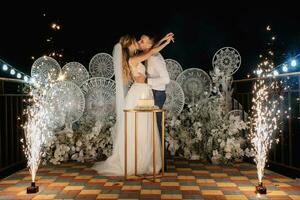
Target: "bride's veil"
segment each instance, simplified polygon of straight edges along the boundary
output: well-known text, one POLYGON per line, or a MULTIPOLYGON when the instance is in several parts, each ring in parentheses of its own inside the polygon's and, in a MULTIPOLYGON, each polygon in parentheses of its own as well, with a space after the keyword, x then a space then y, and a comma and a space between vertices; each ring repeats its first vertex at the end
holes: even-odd
POLYGON ((128 89, 128 88, 124 81, 123 82, 122 69, 122 47, 120 43, 118 43, 114 46, 113 53, 113 62, 115 75, 116 91, 116 105, 115 103, 116 109, 116 122, 113 140, 114 145, 116 142, 116 138, 118 135, 123 133, 123 110, 125 107, 125 97, 127 93, 128 89))

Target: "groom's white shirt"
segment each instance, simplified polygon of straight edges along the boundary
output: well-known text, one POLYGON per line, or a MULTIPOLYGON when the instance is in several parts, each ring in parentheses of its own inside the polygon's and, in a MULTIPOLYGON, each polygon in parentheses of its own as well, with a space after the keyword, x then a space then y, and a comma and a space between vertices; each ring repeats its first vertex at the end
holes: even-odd
POLYGON ((165 61, 161 54, 160 53, 156 53, 158 54, 153 55, 146 61, 147 73, 147 79, 148 83, 152 89, 156 90, 163 91, 165 90, 166 86, 170 81, 170 79, 169 74, 167 70, 165 61))

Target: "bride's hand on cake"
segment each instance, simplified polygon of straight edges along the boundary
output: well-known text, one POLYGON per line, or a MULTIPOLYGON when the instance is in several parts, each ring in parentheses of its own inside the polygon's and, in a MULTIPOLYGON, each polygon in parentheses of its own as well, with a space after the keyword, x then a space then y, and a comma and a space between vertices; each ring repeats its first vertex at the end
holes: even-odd
POLYGON ((145 76, 144 75, 140 73, 140 75, 136 77, 135 76, 135 81, 138 83, 145 83, 145 76))

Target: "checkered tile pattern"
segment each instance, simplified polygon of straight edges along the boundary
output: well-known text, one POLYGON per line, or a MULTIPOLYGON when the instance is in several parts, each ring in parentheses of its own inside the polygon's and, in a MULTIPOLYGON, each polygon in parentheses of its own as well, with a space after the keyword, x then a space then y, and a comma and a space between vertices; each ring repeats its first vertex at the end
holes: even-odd
POLYGON ((59 166, 48 166, 40 168, 38 171, 36 184, 39 186, 39 193, 35 194, 26 194, 26 188, 30 185, 31 179, 29 172, 25 169, 18 172, 0 181, 0 199, 61 199, 167 199, 231 199, 235 200, 252 199, 287 199, 300 200, 300 182, 280 175, 271 171, 266 170, 264 179, 264 183, 267 188, 267 195, 257 196, 254 191, 257 182, 255 166, 245 163, 237 164, 231 167, 203 164, 197 161, 189 161, 179 158, 172 158, 167 160, 168 171, 164 177, 159 177, 154 183, 148 176, 145 180, 138 177, 130 177, 126 181, 121 177, 110 177, 101 175, 90 169, 91 164, 73 163, 66 163, 59 166))

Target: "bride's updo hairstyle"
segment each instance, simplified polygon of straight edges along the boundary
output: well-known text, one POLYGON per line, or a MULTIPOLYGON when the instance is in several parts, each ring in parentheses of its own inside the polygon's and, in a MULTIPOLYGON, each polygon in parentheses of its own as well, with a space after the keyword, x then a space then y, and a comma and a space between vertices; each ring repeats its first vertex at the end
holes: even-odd
POLYGON ((132 44, 136 43, 136 40, 134 36, 130 35, 127 34, 127 35, 122 36, 119 41, 122 47, 122 63, 123 79, 125 82, 126 83, 127 83, 132 79, 130 75, 130 69, 128 61, 131 55, 130 54, 129 48, 132 44))

